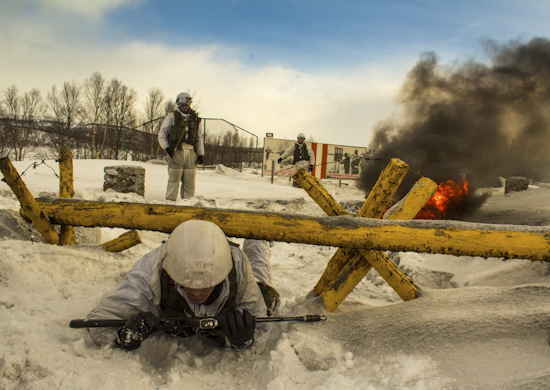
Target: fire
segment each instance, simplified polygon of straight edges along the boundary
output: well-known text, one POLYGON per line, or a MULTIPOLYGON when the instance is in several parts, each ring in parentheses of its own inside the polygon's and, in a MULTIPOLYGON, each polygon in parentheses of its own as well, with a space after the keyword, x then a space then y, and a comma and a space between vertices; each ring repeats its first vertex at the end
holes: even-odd
POLYGON ((469 194, 468 183, 467 179, 461 183, 457 183, 451 180, 439 184, 438 189, 419 212, 415 217, 415 219, 445 219, 450 207, 459 205, 463 198, 469 194))

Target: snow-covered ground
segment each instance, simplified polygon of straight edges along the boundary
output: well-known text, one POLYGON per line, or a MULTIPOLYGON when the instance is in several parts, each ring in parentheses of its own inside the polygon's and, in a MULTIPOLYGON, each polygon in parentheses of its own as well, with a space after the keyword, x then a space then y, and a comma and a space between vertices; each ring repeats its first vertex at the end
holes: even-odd
MULTIPOLYGON (((69 247, 49 245, 19 217, 19 203, 7 185, 1 182, 0 195, 0 388, 5 389, 290 389, 549 389, 550 385, 550 269, 549 263, 409 253, 390 254, 423 290, 423 297, 404 303, 374 270, 363 280, 333 314, 325 311, 318 299, 306 299, 336 248, 278 243, 272 249, 273 283, 283 297, 279 315, 326 314, 329 320, 322 323, 277 323, 248 351, 240 353, 208 347, 193 339, 175 339, 162 335, 148 338, 135 353, 94 346, 86 331, 68 328, 71 319, 82 318, 105 296, 113 292, 136 259, 159 245, 168 235, 149 231, 141 232, 143 243, 121 253, 106 253, 97 246, 125 232, 121 229, 77 228, 77 246, 69 247)), ((288 178, 276 178, 274 183, 250 170, 242 173, 223 167, 197 172, 197 198, 177 201, 178 205, 271 211, 320 216, 324 214, 302 189, 292 188, 288 178)), ((166 167, 158 164, 97 160, 74 160, 76 199, 165 203, 166 167), (146 168, 146 196, 101 191, 105 165, 137 164, 146 168)), ((503 189, 496 190, 483 208, 470 221, 550 226, 550 188, 544 185, 504 196, 503 189)), ((49 161, 25 172, 23 179, 34 196, 55 195, 59 189, 57 162, 49 161)), ((353 186, 327 181, 323 185, 339 201, 349 205, 363 202, 364 194, 353 186)), ((13 162, 21 174, 33 161, 13 162)))

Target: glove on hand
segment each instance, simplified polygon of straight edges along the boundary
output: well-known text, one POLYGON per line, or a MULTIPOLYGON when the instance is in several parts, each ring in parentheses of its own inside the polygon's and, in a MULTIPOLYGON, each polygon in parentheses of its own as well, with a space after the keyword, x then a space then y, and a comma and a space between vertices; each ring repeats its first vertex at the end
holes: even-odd
POLYGON ((197 163, 202 165, 204 162, 204 157, 203 155, 199 155, 197 158, 197 163))
POLYGON ((313 165, 310 165, 308 171, 308 172, 312 172, 314 167, 313 165))
POLYGON ((159 325, 159 320, 155 315, 149 312, 144 313, 139 313, 133 314, 126 324, 117 331, 115 339, 115 346, 124 350, 130 351, 138 348, 143 340, 145 340, 159 325))
POLYGON ((282 162, 282 158, 280 158, 277 160, 279 164, 282 162))
POLYGON ((170 147, 166 148, 165 150, 170 157, 173 158, 173 154, 174 152, 172 148, 170 147))
POLYGON ((233 349, 248 349, 254 342, 254 336, 256 319, 250 312, 245 309, 242 314, 237 310, 228 313, 222 320, 222 327, 233 349))

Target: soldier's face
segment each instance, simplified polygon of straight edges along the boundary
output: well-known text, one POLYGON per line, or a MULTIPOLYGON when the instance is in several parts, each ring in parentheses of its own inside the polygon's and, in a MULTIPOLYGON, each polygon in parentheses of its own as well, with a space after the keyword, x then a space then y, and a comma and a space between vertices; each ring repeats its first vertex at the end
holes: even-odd
POLYGON ((194 304, 203 304, 209 297, 213 291, 215 287, 208 288, 202 289, 195 289, 184 287, 183 288, 183 289, 189 301, 194 304))
POLYGON ((299 144, 303 144, 305 142, 305 138, 298 138, 298 142, 299 144))
POLYGON ((190 106, 188 105, 190 104, 184 103, 179 105, 180 111, 184 112, 184 113, 188 111, 190 106))

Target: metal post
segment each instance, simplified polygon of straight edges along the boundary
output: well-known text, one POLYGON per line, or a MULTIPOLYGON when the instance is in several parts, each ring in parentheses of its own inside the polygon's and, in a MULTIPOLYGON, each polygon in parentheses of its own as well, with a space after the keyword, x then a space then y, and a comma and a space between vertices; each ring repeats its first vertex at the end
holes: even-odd
POLYGON ((274 160, 270 160, 272 161, 271 176, 271 184, 273 184, 274 180, 274 172, 275 162, 274 160))
MULTIPOLYGON (((208 119, 204 119, 203 124, 203 149, 205 149, 206 130, 206 120, 208 119)), ((205 162, 203 160, 202 168, 204 172, 205 169, 205 162)))

